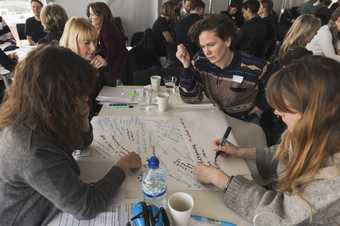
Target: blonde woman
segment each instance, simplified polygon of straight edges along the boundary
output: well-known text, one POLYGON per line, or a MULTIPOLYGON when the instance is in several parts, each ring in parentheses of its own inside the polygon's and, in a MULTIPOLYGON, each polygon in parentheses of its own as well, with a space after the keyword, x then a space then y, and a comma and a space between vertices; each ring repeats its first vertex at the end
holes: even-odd
POLYGON ((295 59, 307 55, 313 54, 305 49, 306 45, 310 42, 317 32, 321 25, 321 21, 313 15, 307 14, 298 17, 292 25, 286 35, 281 47, 279 51, 279 57, 280 63, 284 65, 291 61, 293 57, 295 59))
MULTIPOLYGON (((246 220, 257 225, 273 225, 277 226, 290 225, 319 225, 336 226, 340 225, 340 109, 339 103, 340 99, 340 79, 339 75, 340 63, 328 58, 317 56, 309 56, 285 67, 273 76, 269 81, 267 88, 267 98, 271 106, 275 109, 275 113, 280 116, 287 126, 286 130, 278 147, 258 151, 254 148, 241 148, 228 143, 221 148, 223 153, 241 158, 251 158, 256 160, 256 169, 262 177, 262 181, 266 181, 270 189, 260 186, 258 181, 251 181, 240 175, 234 176, 227 175, 222 171, 213 167, 200 164, 196 166, 194 172, 200 182, 213 184, 222 191, 224 191, 224 202, 226 206, 240 215, 246 220)), ((218 148, 220 141, 214 141, 218 148)))
POLYGON ((88 61, 97 69, 99 69, 107 66, 107 63, 105 59, 99 55, 95 55, 98 34, 94 26, 84 18, 80 18, 72 17, 67 22, 62 36, 59 43, 61 47, 62 46, 70 49, 88 61))
MULTIPOLYGON (((83 18, 71 17, 67 22, 62 36, 59 42, 60 46, 71 49, 75 53, 82 57, 84 59, 88 61, 93 67, 97 69, 99 73, 97 77, 95 90, 91 93, 91 98, 96 104, 95 99, 104 84, 105 79, 109 79, 111 76, 111 72, 105 59, 100 55, 96 54, 97 40, 98 34, 95 28, 87 19, 83 18)), ((96 112, 97 105, 94 103, 94 107, 92 113, 96 112)))
POLYGON ((338 43, 339 43, 340 23, 340 8, 337 8, 332 14, 331 19, 330 19, 328 24, 321 27, 317 33, 311 41, 307 44, 306 48, 311 51, 312 51, 314 55, 322 55, 331 58, 340 62, 340 50, 339 52, 340 47, 338 43))
POLYGON ((48 4, 42 8, 40 15, 41 23, 47 33, 45 37, 44 37, 38 41, 39 44, 43 43, 47 44, 53 41, 59 41, 59 40, 62 35, 65 24, 68 18, 67 14, 64 8, 61 6, 57 4, 48 4))

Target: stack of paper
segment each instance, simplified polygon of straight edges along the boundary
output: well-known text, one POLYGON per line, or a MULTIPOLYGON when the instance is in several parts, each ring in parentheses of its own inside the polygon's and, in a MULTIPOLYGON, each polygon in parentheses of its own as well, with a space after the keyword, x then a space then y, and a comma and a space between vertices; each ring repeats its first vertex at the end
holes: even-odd
POLYGON ((104 86, 98 95, 96 99, 100 102, 119 103, 133 104, 137 104, 142 94, 142 88, 121 87, 112 87, 104 86))

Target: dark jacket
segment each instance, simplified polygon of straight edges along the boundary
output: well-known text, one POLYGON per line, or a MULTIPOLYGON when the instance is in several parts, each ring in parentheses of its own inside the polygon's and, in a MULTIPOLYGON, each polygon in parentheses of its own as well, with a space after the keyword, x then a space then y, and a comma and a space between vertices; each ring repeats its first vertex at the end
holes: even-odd
POLYGON ((104 23, 101 29, 98 40, 97 53, 105 58, 112 73, 104 75, 104 85, 115 86, 117 79, 122 79, 121 77, 122 71, 126 62, 128 52, 126 48, 126 41, 127 39, 122 31, 119 30, 114 24, 110 24, 104 23))
POLYGON ((39 44, 48 44, 55 41, 58 42, 59 42, 60 39, 63 33, 63 31, 56 31, 54 32, 51 31, 47 32, 45 36, 38 41, 39 44))
POLYGON ((263 57, 265 53, 266 45, 266 41, 267 31, 266 27, 264 23, 260 17, 256 16, 250 20, 245 22, 241 28, 241 29, 236 39, 236 48, 245 52, 252 55, 259 57, 263 57))
POLYGON ((11 71, 13 70, 17 62, 14 60, 13 60, 5 54, 5 52, 0 49, 0 65, 4 67, 6 70, 11 71))
POLYGON ((190 28, 194 23, 203 18, 197 14, 189 14, 182 18, 175 26, 175 35, 176 43, 177 45, 182 44, 184 44, 192 57, 199 49, 199 48, 195 42, 193 42, 188 34, 188 32, 190 28))

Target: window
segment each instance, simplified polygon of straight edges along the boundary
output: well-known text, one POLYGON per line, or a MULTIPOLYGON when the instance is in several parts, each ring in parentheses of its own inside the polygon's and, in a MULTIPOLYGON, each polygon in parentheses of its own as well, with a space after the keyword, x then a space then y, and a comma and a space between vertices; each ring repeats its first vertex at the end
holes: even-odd
MULTIPOLYGON (((2 16, 5 20, 8 25, 12 25, 19 23, 25 23, 26 19, 33 16, 31 9, 31 7, 30 0, 0 0, 0 16, 2 16)), ((44 0, 39 0, 44 4, 47 2, 44 0)))

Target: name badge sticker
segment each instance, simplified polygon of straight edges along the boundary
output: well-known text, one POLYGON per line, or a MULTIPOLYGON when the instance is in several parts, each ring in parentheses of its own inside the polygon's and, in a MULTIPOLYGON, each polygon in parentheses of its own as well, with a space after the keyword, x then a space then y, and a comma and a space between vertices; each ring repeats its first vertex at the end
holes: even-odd
POLYGON ((243 83, 242 82, 244 78, 244 77, 236 75, 233 75, 232 81, 239 83, 243 83))

